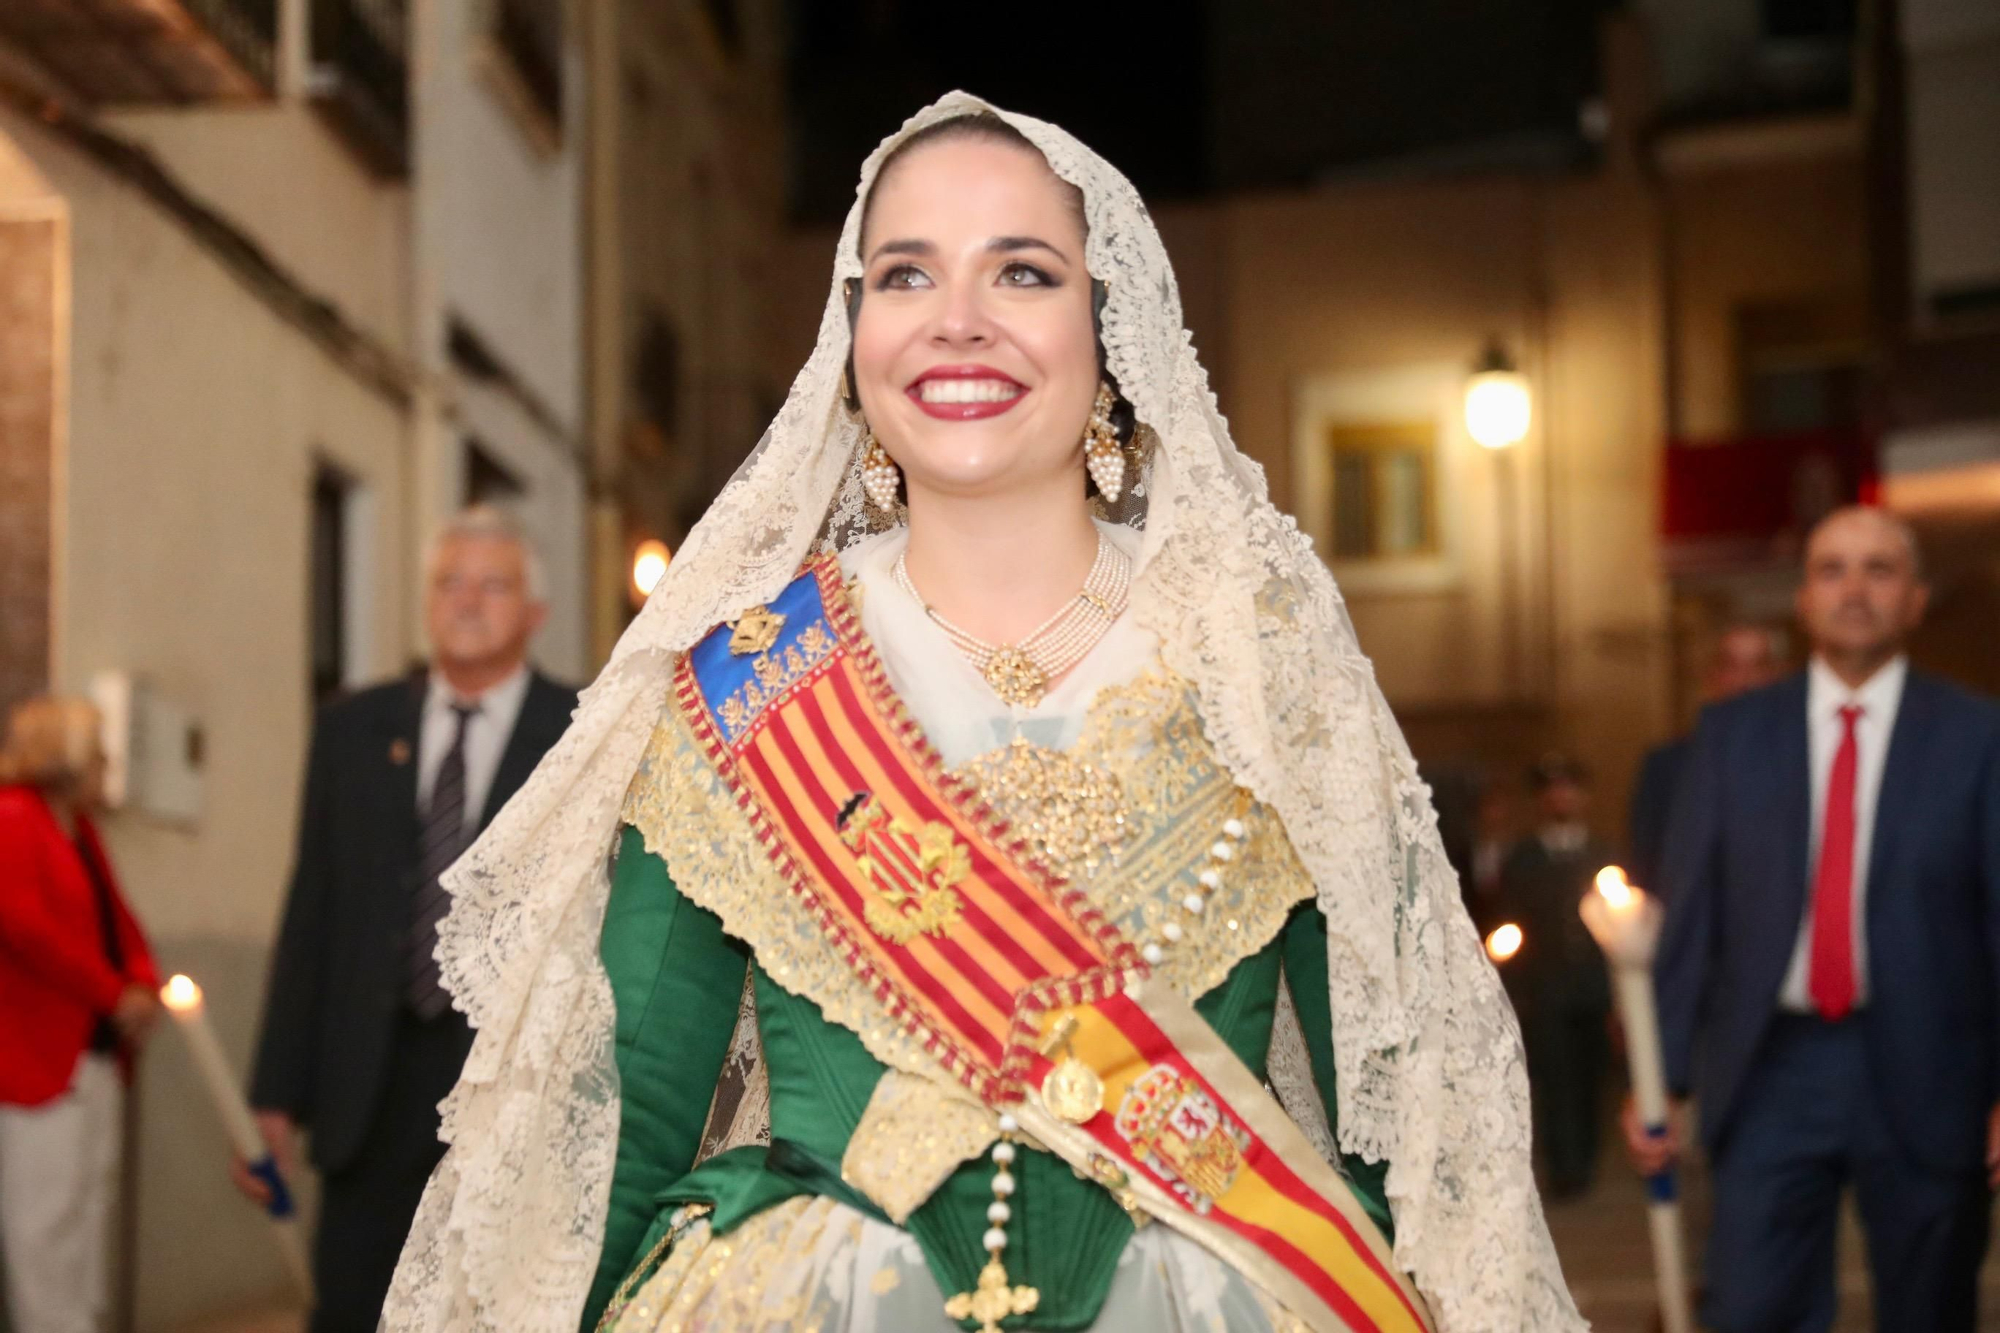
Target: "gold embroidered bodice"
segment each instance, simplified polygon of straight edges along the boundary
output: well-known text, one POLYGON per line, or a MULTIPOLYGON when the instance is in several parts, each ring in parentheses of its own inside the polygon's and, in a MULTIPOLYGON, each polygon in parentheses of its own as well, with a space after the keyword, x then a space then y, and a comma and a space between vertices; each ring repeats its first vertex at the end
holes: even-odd
MULTIPOLYGON (((957 774, 974 784, 1048 866, 1080 886, 1130 939, 1155 938, 1207 862, 1208 852, 1237 808, 1238 787, 1203 731, 1193 689, 1157 665, 1130 682, 1098 694, 1077 744, 1060 752, 1018 741, 961 765, 957 774)), ((1312 885, 1274 814, 1253 802, 1245 819, 1246 836, 1197 926, 1161 967, 1181 992, 1196 997, 1220 982, 1234 964, 1269 942, 1295 904, 1313 895, 1312 885)))

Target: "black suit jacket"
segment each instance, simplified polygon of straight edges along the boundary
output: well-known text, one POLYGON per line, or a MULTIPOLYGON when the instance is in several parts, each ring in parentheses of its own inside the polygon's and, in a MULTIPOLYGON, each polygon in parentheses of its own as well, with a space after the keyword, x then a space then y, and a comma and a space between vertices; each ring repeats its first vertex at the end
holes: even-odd
MULTIPOLYGON (((352 1162, 374 1117, 405 991, 404 939, 417 885, 417 751, 427 676, 420 674, 355 693, 323 707, 314 726, 289 896, 273 961, 251 1089, 254 1106, 288 1112, 311 1132, 314 1161, 324 1171, 338 1171, 352 1162)), ((483 830, 566 729, 576 701, 575 691, 534 674, 478 822, 483 830)))
MULTIPOLYGON (((1870 994, 1863 1021, 1874 1092, 1907 1152, 1936 1171, 1976 1170, 1983 1154, 1985 1117, 2000 1093, 2000 708, 1914 670, 1907 679, 1886 756, 1869 860, 1865 917, 1870 994)), ((1709 707, 1702 715, 1670 823, 1663 882, 1668 907, 1655 972, 1666 1075, 1674 1092, 1701 1094, 1704 1137, 1714 1146, 1724 1138, 1777 1008, 1809 899, 1812 851, 1806 675, 1709 707)))

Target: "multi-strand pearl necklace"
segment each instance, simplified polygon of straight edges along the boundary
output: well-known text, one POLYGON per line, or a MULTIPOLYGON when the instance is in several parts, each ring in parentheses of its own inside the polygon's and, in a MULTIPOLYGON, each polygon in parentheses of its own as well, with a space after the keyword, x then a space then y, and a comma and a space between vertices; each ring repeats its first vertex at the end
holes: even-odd
POLYGON ((907 571, 906 552, 897 558, 893 575, 900 586, 975 667, 1004 702, 1031 708, 1040 702, 1051 682, 1085 658, 1128 606, 1132 569, 1126 556, 1100 533, 1097 553, 1080 592, 1034 630, 1013 645, 999 645, 969 633, 932 608, 916 588, 907 571))

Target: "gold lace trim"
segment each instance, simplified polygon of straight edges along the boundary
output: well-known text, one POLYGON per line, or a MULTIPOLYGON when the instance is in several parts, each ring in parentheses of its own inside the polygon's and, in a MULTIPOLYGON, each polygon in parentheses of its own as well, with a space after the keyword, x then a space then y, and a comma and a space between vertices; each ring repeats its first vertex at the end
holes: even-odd
POLYGON ((841 1178, 872 1200, 898 1225, 927 1200, 959 1164, 986 1151, 998 1137, 996 1116, 961 1087, 892 1070, 880 1079, 842 1157, 841 1178))

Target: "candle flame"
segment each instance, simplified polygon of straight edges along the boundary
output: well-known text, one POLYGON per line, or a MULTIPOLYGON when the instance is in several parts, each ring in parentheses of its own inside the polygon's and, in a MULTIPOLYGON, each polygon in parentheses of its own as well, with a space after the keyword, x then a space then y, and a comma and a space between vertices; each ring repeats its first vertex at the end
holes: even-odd
POLYGON ((1605 867, 1596 875, 1596 890, 1613 909, 1626 909, 1634 900, 1637 891, 1629 883, 1622 868, 1614 865, 1605 867))
POLYGON ((166 1007, 177 1012, 185 1012, 199 1007, 202 1001, 202 991, 198 984, 184 974, 176 974, 162 987, 161 998, 166 1007))
POLYGON ((1490 958, 1496 963, 1504 963, 1517 954, 1524 941, 1524 933, 1519 925, 1507 923, 1495 929, 1486 939, 1485 946, 1490 958))

